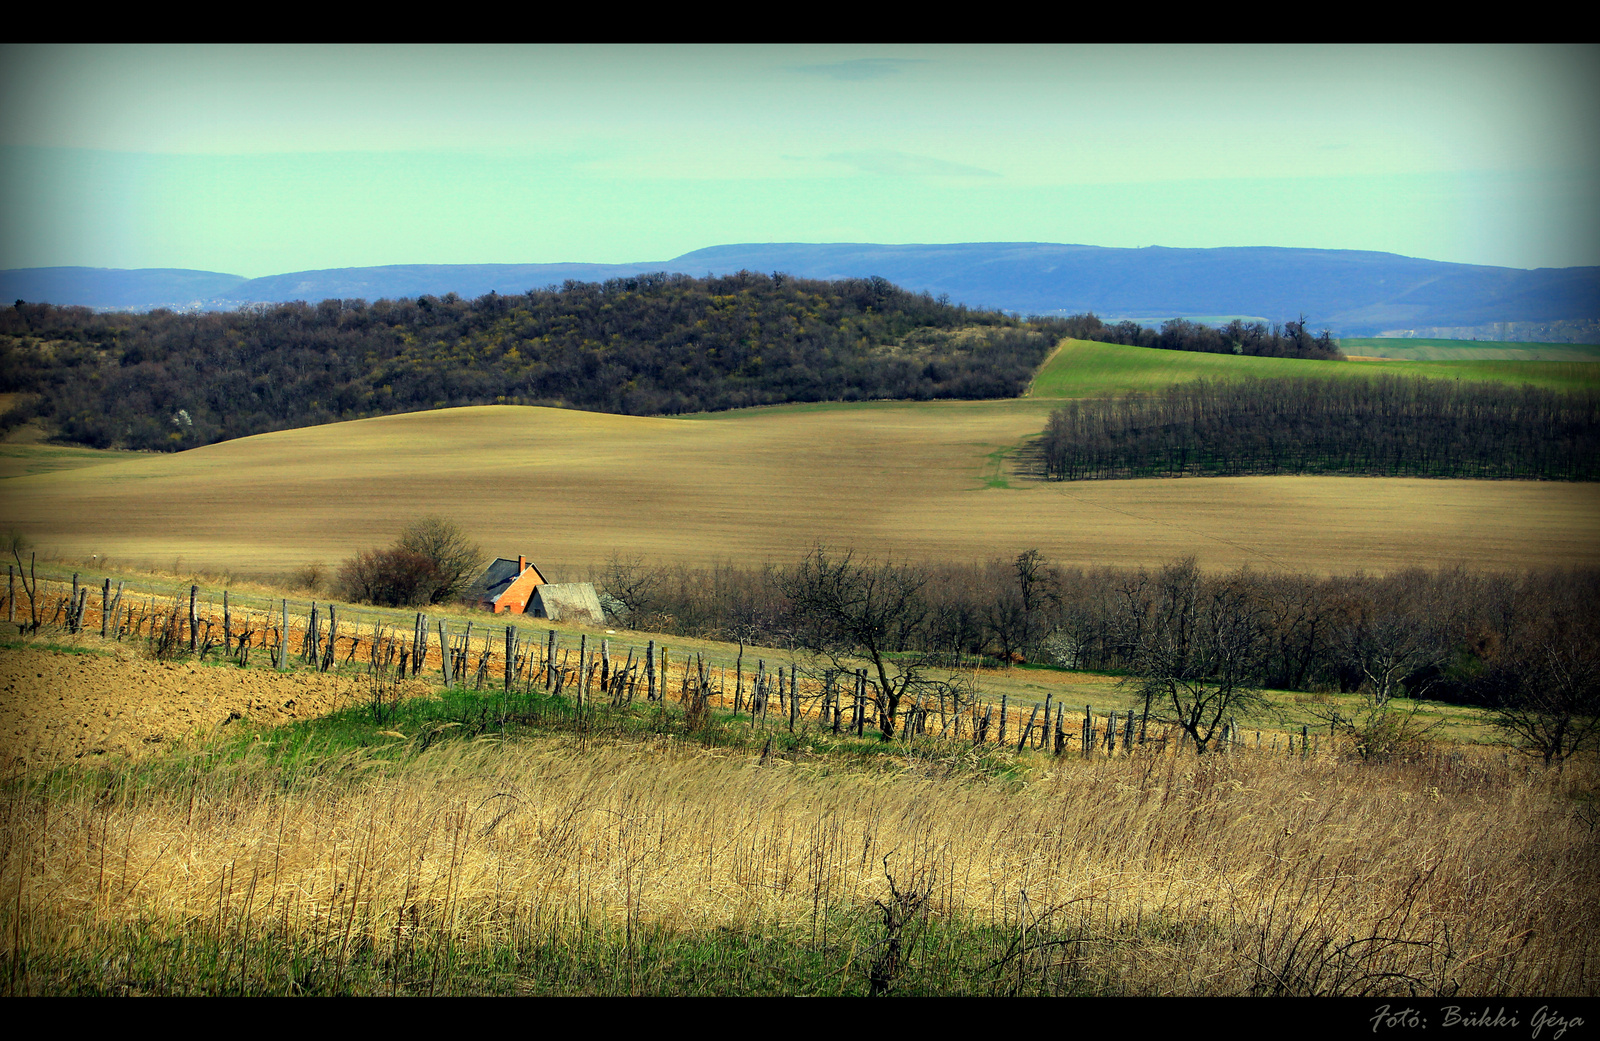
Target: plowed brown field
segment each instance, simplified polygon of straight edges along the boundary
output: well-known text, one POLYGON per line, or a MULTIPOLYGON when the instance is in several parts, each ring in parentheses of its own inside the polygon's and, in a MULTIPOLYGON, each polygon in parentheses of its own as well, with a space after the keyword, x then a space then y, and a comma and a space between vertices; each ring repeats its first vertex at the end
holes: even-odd
POLYGON ((1486 569, 1600 564, 1600 484, 1339 477, 1252 477, 1045 483, 1006 475, 1000 461, 1043 428, 1053 401, 882 403, 759 409, 694 418, 641 418, 532 407, 490 406, 432 411, 260 435, 166 456, 108 453, 106 464, 0 480, 0 531, 19 529, 44 555, 88 562, 92 555, 167 569, 283 575, 312 560, 335 566, 360 548, 386 545, 416 516, 449 515, 493 556, 529 555, 553 581, 581 581, 613 552, 671 564, 792 562, 820 541, 874 556, 971 562, 1036 548, 1058 565, 1158 565, 1194 553, 1203 567, 1345 573, 1461 563, 1486 569))
POLYGON ((307 673, 278 674, 258 669, 149 661, 123 648, 110 655, 71 653, 39 649, 0 649, 0 775, 12 775, 20 769, 107 755, 139 757, 197 731, 208 733, 239 718, 271 724, 326 714, 365 696, 365 684, 353 679, 307 673))

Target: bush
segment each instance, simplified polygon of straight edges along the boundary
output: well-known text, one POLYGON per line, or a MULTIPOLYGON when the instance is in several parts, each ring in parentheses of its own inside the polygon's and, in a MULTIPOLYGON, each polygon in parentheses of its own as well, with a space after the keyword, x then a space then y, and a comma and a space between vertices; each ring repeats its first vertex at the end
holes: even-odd
POLYGON ((423 602, 436 605, 453 599, 464 592, 483 570, 484 555, 479 545, 472 542, 455 522, 439 517, 426 517, 413 522, 402 531, 390 552, 404 551, 421 557, 429 562, 433 570, 432 584, 425 592, 423 602))
POLYGON ((339 580, 342 592, 347 599, 383 606, 415 606, 431 602, 429 597, 445 582, 445 578, 433 561, 419 553, 396 547, 388 549, 360 551, 341 567, 339 580))

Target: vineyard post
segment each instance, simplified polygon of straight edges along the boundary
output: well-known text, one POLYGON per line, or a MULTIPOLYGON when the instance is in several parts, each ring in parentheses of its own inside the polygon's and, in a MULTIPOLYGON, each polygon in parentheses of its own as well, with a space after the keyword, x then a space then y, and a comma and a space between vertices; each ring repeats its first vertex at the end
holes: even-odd
POLYGON ((232 642, 231 633, 231 618, 229 606, 228 593, 226 588, 223 593, 224 628, 224 657, 231 652, 231 646, 232 642))
MULTIPOLYGON (((422 612, 419 616, 419 643, 413 661, 413 675, 419 674, 424 665, 428 650, 428 644, 430 640, 430 631, 426 614, 422 612)), ((446 651, 441 646, 441 657, 446 651)))
POLYGON ((195 653, 198 645, 196 604, 198 585, 191 584, 189 599, 189 632, 190 654, 195 653))
POLYGON ((588 673, 586 644, 587 634, 583 632, 580 636, 578 667, 579 674, 578 678, 577 707, 580 712, 584 709, 588 673))
POLYGON ((280 644, 277 660, 277 667, 279 671, 287 671, 288 666, 287 653, 288 640, 287 617, 287 602, 284 598, 281 603, 280 644))
POLYGON ((337 629, 337 617, 335 605, 330 602, 328 606, 328 637, 325 654, 322 659, 321 671, 327 671, 335 664, 337 629))
POLYGON ((1032 732, 1034 723, 1040 711, 1040 706, 1036 704, 1033 709, 1023 731, 1018 744, 1017 751, 1020 753, 1027 744, 1032 732))
POLYGON ((79 599, 79 588, 78 573, 74 572, 72 578, 72 590, 71 597, 68 602, 67 617, 66 621, 70 632, 76 633, 79 627, 74 616, 74 611, 79 599))
POLYGON ((14 623, 15 619, 15 573, 13 569, 13 565, 8 564, 8 623, 14 623))

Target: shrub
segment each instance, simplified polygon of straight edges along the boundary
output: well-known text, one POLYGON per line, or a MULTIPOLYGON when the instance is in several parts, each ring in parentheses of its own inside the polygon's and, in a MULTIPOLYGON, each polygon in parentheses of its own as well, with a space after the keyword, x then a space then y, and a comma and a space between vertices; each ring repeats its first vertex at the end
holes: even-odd
POLYGON ((349 599, 381 606, 414 606, 430 602, 430 596, 445 580, 433 561, 419 553, 395 547, 390 549, 365 550, 358 553, 341 567, 339 581, 344 596, 349 599))

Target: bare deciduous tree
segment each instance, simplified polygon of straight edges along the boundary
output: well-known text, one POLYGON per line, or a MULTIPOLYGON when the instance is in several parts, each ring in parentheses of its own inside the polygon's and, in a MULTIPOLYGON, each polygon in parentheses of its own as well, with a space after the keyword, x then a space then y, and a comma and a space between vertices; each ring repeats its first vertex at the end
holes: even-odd
POLYGON ((921 649, 920 634, 930 612, 922 593, 930 578, 925 568, 888 561, 857 562, 849 551, 837 555, 820 546, 796 566, 781 574, 780 583, 799 623, 798 641, 814 652, 831 656, 838 667, 846 668, 845 659, 858 657, 871 666, 879 726, 884 741, 893 739, 902 702, 933 693, 950 693, 952 682, 932 675, 937 655, 921 649))
POLYGON ((1149 708, 1158 703, 1171 711, 1174 720, 1195 744, 1197 754, 1205 754, 1227 717, 1264 700, 1256 683, 1265 646, 1264 608, 1244 573, 1215 580, 1205 579, 1193 557, 1165 566, 1155 581, 1154 612, 1135 657, 1136 683, 1149 708))
POLYGON ((457 523, 446 518, 431 516, 414 521, 405 528, 395 542, 394 548, 416 554, 431 562, 439 578, 428 592, 427 602, 433 604, 444 603, 463 593, 482 571, 485 565, 485 555, 479 545, 471 541, 457 523))
POLYGON ((641 556, 623 558, 614 552, 603 569, 597 584, 615 605, 611 609, 625 629, 638 629, 640 620, 655 611, 657 589, 662 583, 663 575, 661 567, 648 565, 641 556))
POLYGON ((1492 710, 1491 723, 1516 742, 1519 747, 1543 760, 1544 765, 1561 767, 1567 759, 1600 743, 1600 653, 1564 632, 1544 638, 1519 658, 1501 666, 1502 682, 1492 710))

